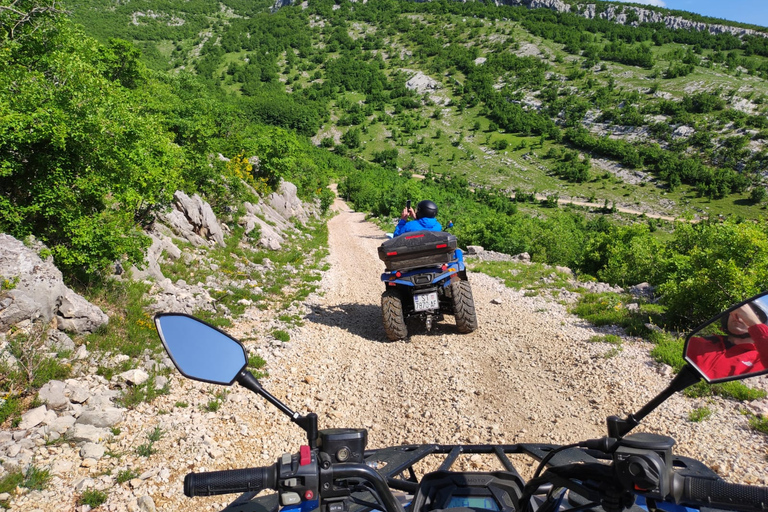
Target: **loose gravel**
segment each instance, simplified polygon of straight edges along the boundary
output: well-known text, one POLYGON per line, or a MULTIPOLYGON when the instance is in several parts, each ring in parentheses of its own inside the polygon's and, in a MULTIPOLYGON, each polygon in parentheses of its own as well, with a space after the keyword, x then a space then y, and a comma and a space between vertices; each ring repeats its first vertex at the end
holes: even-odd
MULTIPOLYGON (((306 302, 303 326, 291 331, 291 342, 258 349, 268 363, 269 376, 261 384, 299 413, 317 412, 321 427, 367 427, 370 448, 409 443, 493 443, 538 442, 567 443, 606 435, 605 417, 615 414, 624 416, 639 409, 671 381, 671 370, 650 360, 648 343, 626 338, 618 355, 605 357, 614 346, 586 341, 603 331, 574 316, 556 301, 508 289, 499 281, 482 274, 470 273, 480 329, 468 335, 457 334, 451 317, 435 325, 431 332, 418 331, 405 342, 387 342, 381 322, 379 273, 384 269, 375 251, 386 237, 379 229, 338 199, 334 206, 338 214, 329 221, 330 269, 323 278, 320 292, 306 302)), ((206 407, 220 388, 186 380, 175 374, 171 379, 171 393, 128 412, 119 432, 108 445, 109 455, 95 461, 80 458, 76 447, 39 445, 34 464, 59 468, 48 490, 30 492, 14 499, 11 510, 73 510, 78 494, 90 486, 110 493, 102 511, 153 510, 219 510, 229 502, 223 497, 187 499, 181 492, 185 473, 272 464, 282 452, 293 452, 306 442, 302 431, 261 398, 239 387, 230 388, 218 411, 208 412, 206 407), (149 458, 137 455, 136 450, 158 426, 163 433, 149 458), (115 483, 118 474, 135 476, 121 484, 115 483)), ((767 485, 768 436, 749 430, 742 404, 717 398, 689 399, 676 395, 651 414, 637 430, 670 435, 677 440, 676 453, 700 459, 731 482, 767 485), (704 405, 714 412, 709 419, 695 424, 687 420, 690 410, 704 405)), ((276 312, 253 312, 232 331, 235 336, 246 336, 276 312)), ((484 460, 471 460, 470 467, 484 467, 484 460)), ((531 472, 528 464, 521 465, 522 473, 531 472)))

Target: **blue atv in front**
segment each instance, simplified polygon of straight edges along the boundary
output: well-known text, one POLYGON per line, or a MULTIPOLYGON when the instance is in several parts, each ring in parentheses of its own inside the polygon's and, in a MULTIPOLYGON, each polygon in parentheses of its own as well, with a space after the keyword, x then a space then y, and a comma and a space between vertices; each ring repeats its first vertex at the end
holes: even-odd
POLYGON ((408 337, 407 319, 420 318, 425 322, 426 328, 430 330, 434 322, 442 320, 445 314, 453 315, 459 333, 468 333, 476 330, 478 325, 471 288, 468 280, 461 250, 457 248, 457 238, 450 233, 431 231, 418 231, 404 234, 383 243, 378 249, 379 257, 385 263, 387 271, 380 276, 386 287, 381 299, 383 322, 387 337, 391 342, 408 337))

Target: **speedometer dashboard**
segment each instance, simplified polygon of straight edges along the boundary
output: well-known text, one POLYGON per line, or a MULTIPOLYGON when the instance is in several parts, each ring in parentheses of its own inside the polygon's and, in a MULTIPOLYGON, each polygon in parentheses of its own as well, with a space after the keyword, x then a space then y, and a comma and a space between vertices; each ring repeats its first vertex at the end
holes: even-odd
POLYGON ((516 473, 501 471, 491 473, 438 471, 423 476, 410 510, 414 512, 471 512, 515 512, 516 505, 521 496, 524 483, 516 473))
POLYGON ((445 508, 449 509, 461 507, 466 508, 487 510, 495 512, 501 512, 499 505, 492 497, 472 496, 461 496, 453 495, 448 501, 445 508))

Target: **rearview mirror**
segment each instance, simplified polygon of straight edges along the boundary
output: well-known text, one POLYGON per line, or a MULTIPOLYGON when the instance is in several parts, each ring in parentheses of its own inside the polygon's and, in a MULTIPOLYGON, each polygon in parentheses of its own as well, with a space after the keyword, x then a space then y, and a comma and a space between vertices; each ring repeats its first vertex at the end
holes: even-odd
POLYGON ((219 330, 185 314, 163 313, 155 316, 154 319, 157 330, 164 347, 177 368, 184 376, 195 380, 217 384, 231 385, 247 364, 245 349, 238 341, 219 330))
POLYGON ((684 350, 685 360, 689 363, 710 383, 720 382, 764 374, 768 372, 768 296, 767 291, 729 309, 698 328, 687 337, 684 350))

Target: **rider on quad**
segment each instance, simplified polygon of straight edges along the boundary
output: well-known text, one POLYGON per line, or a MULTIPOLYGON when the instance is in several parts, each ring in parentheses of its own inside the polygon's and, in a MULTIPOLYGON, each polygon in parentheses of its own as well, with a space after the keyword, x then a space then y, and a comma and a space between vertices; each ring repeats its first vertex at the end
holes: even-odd
POLYGON ((421 231, 425 230, 430 231, 442 231, 442 226, 435 218, 438 211, 437 205, 432 200, 424 200, 419 202, 415 211, 411 208, 404 208, 393 235, 395 237, 407 232, 421 231), (407 221, 408 217, 413 217, 417 220, 407 221))

